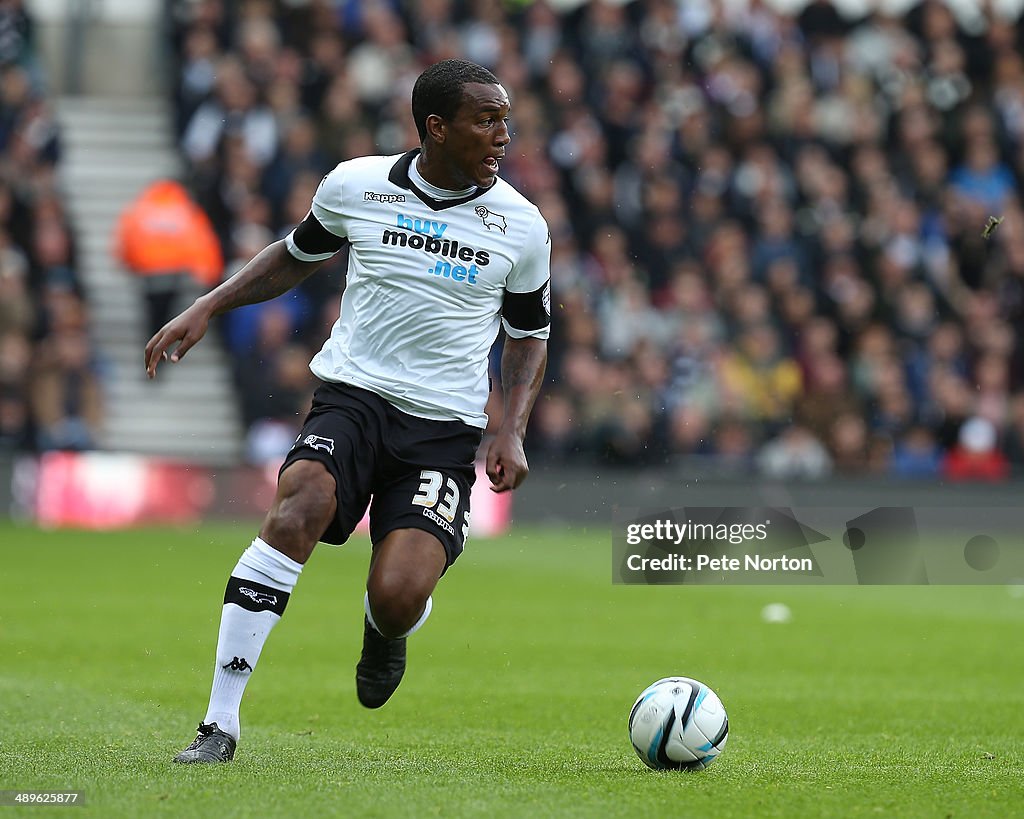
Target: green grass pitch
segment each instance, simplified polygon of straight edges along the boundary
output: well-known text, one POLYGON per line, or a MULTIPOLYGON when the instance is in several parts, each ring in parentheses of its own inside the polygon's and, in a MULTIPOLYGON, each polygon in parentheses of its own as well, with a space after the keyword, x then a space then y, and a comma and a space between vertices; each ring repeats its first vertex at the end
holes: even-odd
POLYGON ((206 706, 223 584, 253 528, 211 525, 195 530, 145 530, 112 534, 38 531, 4 525, 0 529, 0 789, 84 790, 90 812, 103 816, 406 816, 611 817, 886 816, 962 817, 1019 815, 1024 808, 1024 601, 1001 587, 867 588, 709 588, 612 586, 609 533, 582 529, 517 530, 503 539, 474 541, 435 594, 435 611, 428 626, 410 641, 410 670, 394 699, 379 712, 363 711, 353 694, 368 543, 317 550, 265 652, 242 705, 243 740, 232 765, 213 767, 174 767, 170 757, 191 740, 206 706), (702 774, 654 773, 644 768, 627 741, 626 718, 635 696, 654 679, 675 674, 697 677, 717 690, 729 711, 731 734, 722 758, 702 774), (785 602, 794 614, 789 624, 765 624, 759 612, 769 602, 785 602))

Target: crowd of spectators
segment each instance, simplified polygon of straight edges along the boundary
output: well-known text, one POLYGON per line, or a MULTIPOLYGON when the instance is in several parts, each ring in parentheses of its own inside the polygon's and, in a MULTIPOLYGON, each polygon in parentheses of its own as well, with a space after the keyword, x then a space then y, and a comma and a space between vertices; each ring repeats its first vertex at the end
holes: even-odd
POLYGON ((0 452, 94 448, 104 413, 100 377, 89 338, 89 317, 77 267, 73 236, 54 172, 60 155, 57 124, 46 94, 45 77, 35 48, 33 22, 20 0, 5 0, 0 6, 0 452))
MULTIPOLYGON (((403 152, 418 142, 408 107, 413 80, 427 63, 456 55, 491 67, 511 94, 513 141, 501 175, 539 206, 552 230, 553 327, 547 380, 531 425, 529 451, 533 461, 662 465, 704 455, 703 469, 813 478, 827 474, 998 479, 1024 464, 1024 215, 1018 193, 1024 173, 1024 63, 1021 25, 990 10, 960 19, 940 0, 926 0, 900 18, 877 11, 847 20, 826 0, 815 0, 795 15, 778 14, 767 0, 591 2, 568 9, 546 3, 491 0, 288 0, 183 0, 175 8, 177 124, 196 194, 217 228, 231 272, 302 218, 320 178, 340 160, 367 154, 403 152), (1004 220, 987 240, 983 228, 994 214, 1004 220)), ((224 332, 236 361, 254 457, 271 455, 299 424, 311 384, 303 366, 336 316, 346 261, 341 257, 291 295, 231 315, 224 332)))

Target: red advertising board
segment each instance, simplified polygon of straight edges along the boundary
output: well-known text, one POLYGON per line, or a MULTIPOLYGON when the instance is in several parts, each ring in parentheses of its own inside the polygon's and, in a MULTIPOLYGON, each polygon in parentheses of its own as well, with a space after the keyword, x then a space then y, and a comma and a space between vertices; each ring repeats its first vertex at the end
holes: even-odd
MULTIPOLYGON (((241 467, 220 470, 133 454, 52 452, 39 457, 28 491, 21 493, 30 515, 41 527, 56 528, 114 529, 141 525, 194 523, 209 518, 247 520, 260 519, 273 498, 277 470, 241 467)), ((507 530, 511 509, 511 494, 492 494, 482 464, 477 465, 477 480, 472 493, 471 535, 476 536, 495 536, 507 530)), ((357 531, 367 532, 369 519, 364 518, 357 531)))

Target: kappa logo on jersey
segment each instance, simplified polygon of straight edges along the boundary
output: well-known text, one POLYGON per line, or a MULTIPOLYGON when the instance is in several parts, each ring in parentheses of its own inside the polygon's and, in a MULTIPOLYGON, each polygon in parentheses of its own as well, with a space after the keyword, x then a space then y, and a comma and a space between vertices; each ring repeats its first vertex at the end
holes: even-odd
POLYGON ((259 592, 248 587, 239 587, 239 593, 248 597, 256 603, 267 603, 272 606, 277 605, 277 596, 263 592, 259 592))
POLYGON ((407 200, 405 194, 384 194, 371 191, 364 191, 364 201, 374 201, 388 204, 403 203, 407 200))
POLYGON ((476 206, 474 211, 482 220, 484 225, 488 230, 495 229, 499 230, 503 234, 507 231, 507 221, 505 216, 494 212, 483 206, 476 206))
POLYGON ((329 438, 324 437, 312 434, 303 439, 303 444, 317 450, 323 450, 332 455, 334 451, 334 440, 329 438))

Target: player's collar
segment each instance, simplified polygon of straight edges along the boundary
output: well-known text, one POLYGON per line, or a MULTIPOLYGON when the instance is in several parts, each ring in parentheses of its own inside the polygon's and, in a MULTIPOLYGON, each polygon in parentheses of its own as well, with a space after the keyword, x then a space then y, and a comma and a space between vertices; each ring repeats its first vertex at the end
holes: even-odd
POLYGON ((435 211, 439 211, 471 201, 492 189, 494 184, 487 188, 478 188, 472 193, 462 198, 440 200, 432 197, 413 184, 409 176, 409 167, 421 151, 418 147, 401 156, 392 168, 389 177, 389 182, 414 193, 422 202, 435 211))

